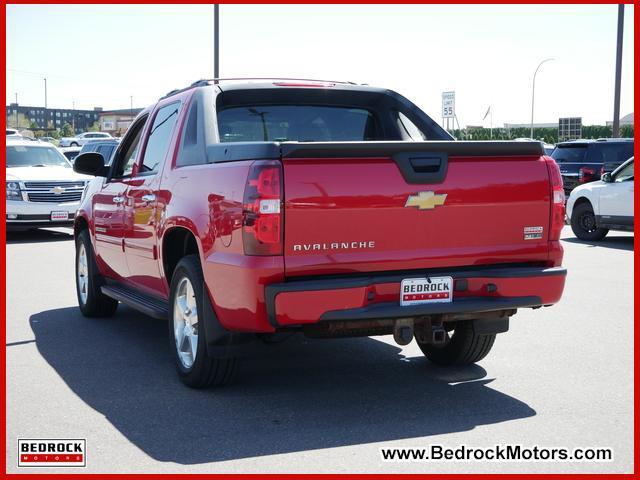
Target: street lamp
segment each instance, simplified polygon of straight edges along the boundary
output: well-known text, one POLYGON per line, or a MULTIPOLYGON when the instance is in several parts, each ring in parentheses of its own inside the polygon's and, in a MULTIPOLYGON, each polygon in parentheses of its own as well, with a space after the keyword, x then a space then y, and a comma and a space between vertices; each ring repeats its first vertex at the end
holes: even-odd
MULTIPOLYGON (((214 4, 214 78, 217 79, 219 78, 219 4, 214 4)), ((219 83, 216 79, 213 83, 219 83)))
POLYGON ((535 86, 536 76, 541 66, 546 62, 554 60, 553 58, 547 58, 540 62, 537 67, 534 73, 532 85, 532 96, 531 115, 530 138, 534 139, 534 126, 533 128, 534 120, 534 112, 535 90, 535 86))

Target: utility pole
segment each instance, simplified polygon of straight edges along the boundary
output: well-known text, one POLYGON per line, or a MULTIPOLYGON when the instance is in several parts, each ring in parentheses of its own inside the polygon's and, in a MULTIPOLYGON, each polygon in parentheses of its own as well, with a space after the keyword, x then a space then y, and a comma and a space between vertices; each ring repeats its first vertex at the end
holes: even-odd
MULTIPOLYGON (((214 78, 217 79, 219 78, 219 4, 214 4, 214 78)), ((218 83, 216 79, 215 83, 218 83)))
POLYGON ((612 132, 612 137, 614 138, 619 137, 620 117, 620 99, 621 77, 623 41, 624 13, 624 4, 619 4, 618 9, 617 36, 616 57, 615 85, 614 102, 614 108, 612 132))
POLYGON ((540 62, 537 67, 534 73, 532 85, 532 96, 531 115, 530 138, 534 138, 534 112, 535 90, 535 82, 538 71, 543 64, 549 61, 553 60, 553 58, 547 58, 540 62))
POLYGON ((47 80, 48 79, 44 78, 44 101, 45 105, 44 112, 44 128, 47 129, 48 127, 48 120, 49 116, 47 108, 47 80))
POLYGON ((15 96, 15 105, 16 103, 15 112, 15 121, 16 129, 20 128, 19 127, 18 122, 18 95, 16 91, 15 96))
POLYGON ((72 100, 72 126, 73 132, 75 135, 75 102, 76 101, 72 100))

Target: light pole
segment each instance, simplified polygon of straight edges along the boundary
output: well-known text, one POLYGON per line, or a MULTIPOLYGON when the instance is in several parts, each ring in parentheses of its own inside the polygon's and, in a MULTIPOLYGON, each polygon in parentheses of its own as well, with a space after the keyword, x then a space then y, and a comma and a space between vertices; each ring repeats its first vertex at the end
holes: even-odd
MULTIPOLYGON (((214 4, 214 77, 215 79, 219 78, 219 4, 214 4)), ((215 83, 219 83, 216 80, 215 83)))
POLYGON ((538 65, 534 73, 532 85, 532 96, 531 115, 530 138, 534 138, 534 112, 535 90, 535 86, 536 76, 541 66, 545 63, 549 61, 554 60, 553 58, 548 58, 541 61, 538 65))
POLYGON ((19 127, 18 122, 18 95, 16 91, 15 96, 15 105, 16 103, 15 110, 15 119, 16 129, 20 128, 19 127))
POLYGON ((75 136, 75 102, 76 101, 72 100, 72 129, 75 136))
POLYGON ((612 138, 619 137, 620 103, 621 73, 623 38, 624 16, 624 5, 620 4, 618 8, 617 43, 616 52, 615 90, 614 97, 614 110, 612 130, 612 138))
POLYGON ((47 107, 47 80, 48 79, 44 78, 44 101, 45 105, 44 112, 44 128, 46 129, 48 126, 48 119, 49 117, 47 107))

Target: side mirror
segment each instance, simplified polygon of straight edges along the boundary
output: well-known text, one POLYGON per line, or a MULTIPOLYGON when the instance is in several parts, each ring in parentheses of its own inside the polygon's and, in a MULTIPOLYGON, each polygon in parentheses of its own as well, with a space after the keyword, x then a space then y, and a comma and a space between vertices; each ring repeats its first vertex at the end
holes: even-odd
POLYGON ((108 167, 105 166, 105 162, 103 157, 101 154, 94 152, 86 152, 76 157, 73 166, 73 170, 77 173, 94 176, 107 176, 108 172, 108 167))
POLYGON ((611 172, 607 172, 601 175, 601 181, 605 182, 606 183, 611 183, 612 181, 611 172))

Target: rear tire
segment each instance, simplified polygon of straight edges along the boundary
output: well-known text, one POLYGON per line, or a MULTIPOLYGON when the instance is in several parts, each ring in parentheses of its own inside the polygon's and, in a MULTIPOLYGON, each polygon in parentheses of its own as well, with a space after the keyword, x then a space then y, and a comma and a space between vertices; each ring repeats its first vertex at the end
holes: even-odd
POLYGON ((169 325, 171 345, 175 357, 178 374, 182 382, 186 385, 193 388, 203 388, 226 385, 235 379, 237 371, 237 358, 215 358, 208 356, 207 351, 204 330, 202 324, 203 319, 204 279, 198 255, 188 255, 180 260, 174 271, 171 283, 169 313, 169 325))
POLYGON ((591 204, 587 202, 583 202, 574 207, 571 218, 571 228, 577 238, 587 241, 596 241, 601 240, 608 234, 608 229, 597 227, 595 215, 591 204))
POLYGON ((78 234, 76 240, 76 289, 79 308, 85 317, 106 317, 111 316, 116 312, 119 302, 101 293, 102 278, 98 271, 93 252, 88 230, 84 229, 78 234))
POLYGON ((456 322, 454 331, 448 333, 448 339, 444 345, 437 345, 430 343, 422 343, 416 338, 419 347, 425 356, 433 363, 444 366, 467 365, 475 363, 481 360, 490 352, 495 340, 496 334, 477 334, 474 329, 474 324, 472 320, 456 322))

